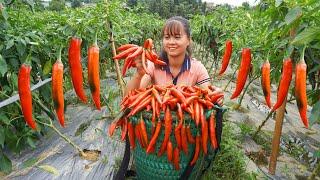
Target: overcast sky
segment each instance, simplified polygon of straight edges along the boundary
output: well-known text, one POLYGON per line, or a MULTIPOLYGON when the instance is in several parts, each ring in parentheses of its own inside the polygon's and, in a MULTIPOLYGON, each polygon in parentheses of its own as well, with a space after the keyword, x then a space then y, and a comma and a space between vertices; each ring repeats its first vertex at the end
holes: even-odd
POLYGON ((242 5, 243 2, 248 2, 250 5, 257 4, 257 3, 259 1, 257 0, 202 0, 202 2, 212 2, 216 4, 223 4, 227 3, 234 6, 238 6, 242 5), (256 3, 255 1, 256 1, 257 1, 256 3))

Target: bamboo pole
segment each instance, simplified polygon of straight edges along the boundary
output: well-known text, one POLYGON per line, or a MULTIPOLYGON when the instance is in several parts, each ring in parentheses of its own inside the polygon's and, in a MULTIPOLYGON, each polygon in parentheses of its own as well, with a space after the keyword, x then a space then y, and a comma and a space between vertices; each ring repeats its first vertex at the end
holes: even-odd
MULTIPOLYGON (((124 84, 122 80, 122 76, 120 72, 120 68, 119 63, 118 61, 113 61, 115 62, 115 66, 117 75, 117 80, 119 85, 121 89, 121 94, 122 92, 121 96, 123 97, 125 93, 125 89, 124 84)), ((114 40, 113 33, 111 29, 110 36, 110 41, 112 45, 112 52, 113 56, 116 56, 116 50, 114 40)), ((112 30, 112 25, 111 28, 112 30)))

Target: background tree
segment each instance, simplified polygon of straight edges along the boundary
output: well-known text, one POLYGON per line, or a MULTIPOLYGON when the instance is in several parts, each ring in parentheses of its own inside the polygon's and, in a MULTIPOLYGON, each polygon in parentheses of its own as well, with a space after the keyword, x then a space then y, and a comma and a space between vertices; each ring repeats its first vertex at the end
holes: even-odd
POLYGON ((49 4, 49 10, 60 11, 65 9, 65 0, 52 0, 49 4))

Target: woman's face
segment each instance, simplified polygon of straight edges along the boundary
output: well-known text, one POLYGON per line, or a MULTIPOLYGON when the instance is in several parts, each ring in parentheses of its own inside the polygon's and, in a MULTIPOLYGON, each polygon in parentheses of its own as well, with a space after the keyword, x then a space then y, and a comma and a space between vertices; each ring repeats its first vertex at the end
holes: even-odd
POLYGON ((179 24, 179 26, 170 29, 168 28, 164 30, 163 39, 163 45, 164 49, 168 56, 169 57, 175 57, 185 55, 187 48, 190 44, 190 39, 187 35, 183 28, 182 24, 179 24))

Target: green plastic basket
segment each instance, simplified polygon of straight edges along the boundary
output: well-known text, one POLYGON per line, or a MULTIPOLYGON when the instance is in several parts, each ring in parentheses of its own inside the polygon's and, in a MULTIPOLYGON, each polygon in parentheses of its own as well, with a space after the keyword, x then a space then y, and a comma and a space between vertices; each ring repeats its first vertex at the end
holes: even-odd
MULTIPOLYGON (((164 129, 162 126, 159 136, 157 140, 155 151, 153 153, 147 154, 145 148, 144 150, 136 139, 136 146, 133 151, 133 155, 135 167, 138 179, 145 180, 170 180, 179 179, 185 170, 188 164, 192 159, 194 154, 195 144, 188 144, 188 152, 187 156, 182 150, 180 153, 180 170, 175 170, 173 164, 167 160, 167 155, 165 151, 162 156, 158 157, 157 154, 159 150, 163 140, 164 136, 164 129)), ((196 179, 199 175, 201 167, 201 159, 204 159, 201 152, 199 158, 194 167, 189 179, 196 179)), ((146 115, 150 112, 142 112, 145 121, 149 142, 151 138, 151 131, 152 125, 150 120, 146 120, 146 115)), ((185 120, 186 124, 190 124, 191 133, 195 138, 197 131, 195 127, 194 121, 187 117, 186 115, 185 120)), ((175 140, 173 132, 170 137, 172 143, 175 148, 176 146, 175 140)), ((131 117, 136 121, 141 114, 136 117, 131 117)), ((176 114, 173 111, 172 114, 176 114)), ((147 116, 150 117, 150 115, 147 116)))

